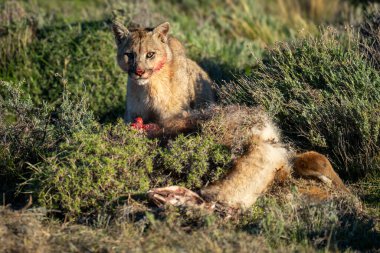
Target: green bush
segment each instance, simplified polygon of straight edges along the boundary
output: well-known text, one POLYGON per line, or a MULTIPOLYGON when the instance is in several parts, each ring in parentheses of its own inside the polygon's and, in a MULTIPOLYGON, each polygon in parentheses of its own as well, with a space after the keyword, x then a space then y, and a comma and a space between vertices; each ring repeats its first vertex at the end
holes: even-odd
POLYGON ((340 171, 344 172, 353 178, 380 168, 373 162, 379 151, 380 138, 380 119, 379 115, 380 89, 380 74, 366 59, 360 51, 357 39, 349 36, 337 35, 330 31, 319 37, 302 39, 292 43, 281 43, 267 51, 265 58, 258 65, 251 76, 243 78, 235 83, 231 83, 221 88, 220 93, 223 102, 230 103, 242 103, 250 105, 261 105, 275 117, 279 125, 289 137, 301 147, 308 150, 315 149, 329 155, 340 171))
POLYGON ((41 109, 34 106, 30 98, 24 98, 25 95, 20 88, 21 84, 16 84, 5 82, 0 82, 0 165, 2 177, 11 178, 18 177, 24 167, 25 163, 36 159, 41 150, 45 150, 49 145, 51 137, 50 132, 51 128, 47 129, 49 114, 49 110, 46 106, 41 109))
POLYGON ((24 88, 31 96, 33 102, 40 104, 44 101, 52 103, 61 97, 62 92, 66 90, 80 96, 86 95, 89 99, 89 106, 96 116, 103 121, 114 119, 124 111, 124 103, 127 77, 116 64, 114 42, 112 35, 107 24, 103 21, 72 25, 63 24, 58 28, 54 26, 41 28, 37 32, 37 39, 28 45, 28 50, 11 59, 4 68, 0 68, 0 77, 4 80, 27 80, 27 84, 24 88))
POLYGON ((358 201, 352 198, 338 198, 325 201, 321 203, 311 203, 310 200, 304 199, 294 192, 291 199, 287 198, 286 201, 272 197, 262 198, 258 204, 263 209, 264 215, 258 219, 253 219, 249 220, 245 227, 250 232, 260 231, 259 233, 263 235, 271 246, 276 248, 279 245, 291 245, 298 244, 309 245, 317 249, 327 248, 334 251, 338 250, 343 251, 349 248, 355 250, 370 250, 379 246, 378 238, 373 221, 367 216, 358 211, 358 201))
POLYGON ((17 189, 21 192, 34 192, 40 204, 50 209, 59 209, 70 216, 74 217, 100 211, 108 202, 112 208, 111 202, 119 197, 129 193, 145 192, 152 187, 177 184, 192 188, 198 188, 223 176, 230 166, 231 153, 208 136, 200 135, 179 136, 164 147, 158 146, 158 140, 150 140, 143 134, 132 130, 121 121, 114 125, 102 126, 95 122, 88 108, 87 100, 64 92, 61 98, 51 105, 36 106, 22 88, 23 83, 0 82, 0 151, 1 191, 9 192, 10 198, 17 189))
POLYGON ((153 163, 157 150, 157 141, 148 139, 143 135, 125 125, 121 120, 116 125, 98 126, 92 131, 85 131, 74 133, 71 139, 68 139, 60 144, 58 150, 45 158, 43 162, 32 167, 33 173, 28 183, 38 197, 39 204, 48 208, 61 210, 70 217, 92 214, 111 207, 118 198, 127 194, 147 191, 150 187, 150 176, 153 171, 153 163))
POLYGON ((90 128, 94 122, 92 113, 87 110, 88 107, 84 98, 79 98, 64 92, 62 96, 53 104, 48 105, 44 103, 40 106, 36 106, 31 99, 22 89, 22 83, 16 83, 0 81, 0 159, 1 183, 23 180, 30 174, 26 168, 28 164, 32 164, 38 162, 45 155, 55 149, 57 144, 66 138, 70 137, 72 133, 85 129, 90 128))
POLYGON ((380 67, 380 11, 378 10, 369 13, 362 23, 360 24, 359 29, 360 38, 362 43, 361 47, 367 57, 368 60, 374 63, 378 70, 380 67))
POLYGON ((163 185, 182 185, 190 189, 199 188, 222 177, 227 172, 230 167, 231 161, 231 152, 224 147, 218 144, 214 140, 207 136, 201 135, 188 136, 180 135, 175 139, 170 141, 167 146, 161 150, 159 159, 160 165, 160 169, 164 175, 169 175, 163 185))
POLYGON ((60 144, 58 149, 47 157, 41 163, 31 166, 32 171, 31 179, 27 181, 28 188, 38 196, 39 203, 49 209, 57 209, 61 210, 70 217, 86 216, 102 211, 112 211, 113 203, 121 197, 130 194, 143 193, 153 187, 177 184, 192 188, 200 187, 209 182, 220 178, 228 169, 231 157, 230 152, 206 137, 196 136, 181 136, 171 141, 167 147, 160 148, 157 140, 150 140, 145 135, 134 130, 120 121, 115 125, 98 126, 91 131, 80 131, 75 133, 60 144))

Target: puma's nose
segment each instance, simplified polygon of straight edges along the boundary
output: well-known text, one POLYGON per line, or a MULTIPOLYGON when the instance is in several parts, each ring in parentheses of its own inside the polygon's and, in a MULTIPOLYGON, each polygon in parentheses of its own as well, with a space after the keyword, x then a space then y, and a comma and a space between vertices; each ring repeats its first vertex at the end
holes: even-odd
POLYGON ((145 70, 144 70, 140 68, 136 68, 135 73, 136 75, 141 76, 145 73, 145 70))

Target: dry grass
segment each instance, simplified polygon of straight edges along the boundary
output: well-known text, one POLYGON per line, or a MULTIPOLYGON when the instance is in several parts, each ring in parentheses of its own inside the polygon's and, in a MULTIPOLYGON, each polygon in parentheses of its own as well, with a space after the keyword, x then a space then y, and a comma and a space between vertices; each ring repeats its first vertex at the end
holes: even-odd
POLYGON ((27 47, 34 39, 37 27, 36 21, 27 13, 21 4, 16 1, 7 1, 4 3, 0 3, 0 45, 8 45, 0 47, 0 58, 2 59, 0 63, 0 68, 6 68, 11 58, 21 51, 25 50, 27 47))
POLYGON ((105 228, 92 228, 87 226, 71 224, 60 224, 51 220, 46 220, 44 214, 30 211, 22 213, 12 211, 5 208, 0 208, 0 252, 139 252, 143 251, 152 252, 177 252, 181 250, 188 252, 234 252, 237 250, 240 252, 250 252, 255 249, 269 253, 270 249, 262 236, 253 237, 248 234, 237 232, 233 233, 218 229, 216 231, 214 226, 190 233, 176 225, 154 220, 148 216, 135 224, 125 223, 114 223, 105 228))
POLYGON ((24 211, 13 211, 5 207, 0 207, 0 252, 7 252, 161 252, 250 252, 254 251, 267 252, 290 252, 294 251, 301 252, 360 250, 375 250, 379 245, 380 233, 375 227, 375 221, 368 217, 357 198, 335 193, 327 200, 312 202, 301 193, 303 189, 319 187, 330 193, 334 190, 325 187, 316 181, 292 179, 283 185, 276 185, 250 210, 245 213, 233 215, 229 220, 215 214, 206 214, 197 210, 169 208, 165 210, 155 208, 144 202, 130 199, 118 207, 119 211, 112 217, 105 214, 95 217, 89 226, 76 223, 63 223, 48 217, 45 209, 35 208, 24 211))
POLYGON ((45 252, 49 249, 47 241, 50 235, 47 229, 43 227, 40 220, 37 218, 42 217, 37 214, 29 213, 21 213, 12 211, 7 209, 3 207, 4 208, 0 208, 0 252, 45 252))
POLYGON ((275 0, 277 8, 276 9, 280 16, 287 20, 296 24, 300 22, 302 24, 308 20, 312 22, 317 24, 336 21, 337 18, 344 18, 340 15, 349 15, 349 4, 341 0, 275 0))
POLYGON ((237 38, 244 37, 253 40, 260 40, 264 43, 273 43, 279 40, 284 39, 283 34, 284 31, 291 33, 298 30, 306 30, 309 32, 316 32, 319 24, 329 24, 337 21, 348 20, 351 12, 349 4, 341 0, 273 0, 262 3, 259 1, 250 1, 246 0, 240 1, 224 0, 225 12, 217 13, 219 14, 217 19, 223 21, 223 25, 220 23, 231 35, 237 38), (274 16, 262 17, 260 12, 270 13, 274 16))

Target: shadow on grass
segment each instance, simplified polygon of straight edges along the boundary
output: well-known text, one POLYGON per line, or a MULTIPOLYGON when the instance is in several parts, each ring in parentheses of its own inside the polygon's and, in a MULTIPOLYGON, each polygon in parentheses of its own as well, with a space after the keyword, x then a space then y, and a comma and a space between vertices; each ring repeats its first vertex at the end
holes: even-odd
POLYGON ((376 194, 364 194, 366 195, 362 195, 361 198, 365 203, 371 206, 376 206, 380 207, 380 195, 376 194))
POLYGON ((203 58, 198 61, 198 63, 209 75, 211 79, 215 82, 219 84, 221 84, 224 82, 229 82, 235 80, 238 75, 242 73, 243 73, 243 71, 236 68, 232 65, 225 63, 221 63, 218 59, 214 58, 203 58))
POLYGON ((349 249, 363 251, 370 251, 375 250, 380 248, 380 233, 375 228, 375 221, 372 219, 367 217, 361 218, 354 214, 349 214, 342 216, 339 220, 341 226, 332 231, 331 247, 336 248, 340 250, 345 250, 349 249))
MULTIPOLYGON (((285 238, 291 240, 287 242, 291 244, 295 241, 298 243, 306 240, 317 249, 326 249, 326 247, 333 251, 339 250, 340 251, 345 251, 349 250, 370 252, 378 250, 380 247, 380 233, 376 229, 375 220, 369 217, 368 218, 355 212, 353 213, 345 214, 339 217, 337 222, 338 226, 331 225, 331 227, 322 227, 324 228, 314 230, 307 227, 291 227, 292 230, 296 229, 298 231, 284 232, 291 235, 283 236, 282 235, 281 240, 285 238)), ((242 230, 253 235, 259 235, 263 233, 263 228, 257 223, 244 226, 242 230)), ((266 231, 266 233, 272 238, 275 231, 266 231)), ((276 240, 280 240, 280 238, 276 238, 276 240)))
POLYGON ((109 110, 104 113, 100 113, 102 114, 98 115, 97 120, 102 124, 115 123, 117 122, 119 118, 124 119, 125 107, 124 105, 119 105, 111 108, 109 108, 109 110))

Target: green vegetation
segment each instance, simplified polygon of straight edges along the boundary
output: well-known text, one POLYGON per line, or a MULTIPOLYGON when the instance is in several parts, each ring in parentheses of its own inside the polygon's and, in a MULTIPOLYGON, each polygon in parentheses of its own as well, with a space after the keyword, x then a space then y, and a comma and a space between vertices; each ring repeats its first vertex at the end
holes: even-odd
POLYGON ((379 153, 380 137, 380 122, 379 113, 380 91, 380 74, 361 52, 360 43, 350 31, 338 36, 335 31, 327 31, 320 36, 303 38, 293 43, 282 43, 267 51, 264 58, 253 70, 253 74, 234 83, 229 84, 221 88, 221 101, 228 103, 244 103, 250 105, 260 105, 276 117, 278 123, 287 135, 301 147, 307 150, 314 149, 329 154, 339 169, 347 174, 352 178, 372 172, 379 172, 379 165, 376 158, 379 153))
POLYGON ((380 249, 380 190, 379 186, 380 166, 380 63, 379 15, 376 4, 368 8, 367 1, 322 0, 166 1, 100 1, 16 1, 2 0, 0 7, 0 201, 18 209, 31 194, 34 206, 26 211, 15 212, 4 206, 0 208, 0 251, 52 252, 174 251, 204 252, 299 251, 303 252, 326 251, 372 251, 380 249), (231 167, 238 150, 231 150, 217 143, 218 137, 213 135, 213 126, 205 125, 202 133, 181 136, 165 141, 153 140, 124 124, 121 119, 124 109, 126 75, 116 65, 114 40, 109 28, 111 13, 116 8, 130 21, 151 25, 168 20, 171 24, 172 33, 184 42, 190 56, 204 67, 219 86, 220 103, 259 105, 273 116, 289 142, 299 149, 315 149, 327 155, 358 199, 341 199, 337 197, 322 203, 310 203, 301 198, 293 180, 261 197, 251 210, 225 220, 225 213, 206 214, 201 211, 172 208, 165 210, 155 208, 147 202, 145 194, 148 189, 176 184, 196 190, 224 176, 231 167))
POLYGON ((0 164, 1 176, 0 183, 2 191, 8 194, 13 194, 17 184, 28 179, 31 175, 29 165, 34 164, 40 161, 42 157, 55 150, 58 143, 71 137, 73 133, 81 130, 91 128, 94 124, 93 114, 87 110, 88 106, 86 100, 65 92, 60 99, 51 104, 42 103, 42 106, 35 106, 30 97, 21 88, 24 84, 0 81, 0 164))
POLYGON ((64 89, 78 95, 88 95, 90 108, 101 121, 112 121, 123 112, 124 106, 126 75, 121 72, 115 61, 113 36, 109 31, 109 22, 112 9, 122 9, 127 18, 149 25, 154 25, 166 19, 172 21, 172 32, 184 42, 191 56, 207 69, 214 79, 231 79, 233 74, 250 71, 250 67, 255 58, 260 57, 266 45, 282 40, 293 39, 301 29, 316 33, 318 27, 311 21, 333 20, 338 12, 342 15, 348 11, 339 9, 338 1, 321 1, 325 4, 309 5, 295 0, 290 2, 278 0, 270 4, 261 4, 257 1, 243 1, 236 3, 225 1, 185 1, 175 4, 165 1, 154 3, 140 1, 128 5, 122 1, 115 0, 107 2, 95 1, 74 3, 41 1, 20 3, 13 1, 5 1, 2 5, 2 16, 0 23, 2 34, 0 40, 4 46, 1 50, 0 76, 2 80, 13 81, 27 80, 25 90, 30 94, 33 101, 40 104, 44 101, 52 102, 61 96, 64 89), (197 5, 201 6, 201 11, 193 12, 197 5), (280 9, 271 6, 278 2, 280 9), (158 12, 162 15, 150 15, 158 12))
POLYGON ((129 193, 142 192, 147 191, 150 186, 149 176, 153 170, 153 160, 155 153, 156 142, 149 140, 135 131, 129 129, 123 122, 119 122, 116 126, 108 125, 101 129, 99 125, 90 133, 81 131, 74 134, 71 138, 60 144, 56 152, 45 158, 43 162, 33 167, 33 173, 30 183, 38 195, 38 202, 49 209, 60 209, 68 216, 85 215, 99 212, 108 205, 113 204, 109 202, 129 193))
POLYGON ((318 252, 324 249, 335 251, 373 250, 379 247, 379 235, 374 228, 371 219, 356 211, 351 201, 335 200, 327 203, 311 205, 295 199, 283 203, 276 198, 270 197, 257 204, 254 209, 234 219, 226 221, 215 215, 173 209, 162 212, 156 215, 141 208, 141 204, 130 201, 128 206, 121 206, 117 215, 111 221, 107 215, 97 215, 91 226, 77 225, 71 225, 61 226, 58 222, 40 220, 43 213, 30 211, 23 214, 14 213, 1 208, 0 230, 2 235, 0 250, 17 249, 29 252, 39 250, 46 252, 53 252, 57 250, 74 251, 110 252, 115 251, 138 251, 175 252, 179 250, 194 252, 217 252, 221 251, 234 252, 270 251, 274 249, 280 252, 296 251, 301 252, 318 252))
POLYGON ((378 70, 380 67, 380 18, 377 12, 370 12, 362 23, 359 28, 360 36, 361 42, 362 40, 361 48, 364 53, 369 61, 373 63, 378 70))
POLYGON ((89 112, 86 100, 80 100, 65 93, 62 99, 54 105, 45 105, 41 108, 34 106, 30 98, 20 88, 22 84, 0 82, 0 92, 4 94, 1 98, 1 143, 0 163, 2 174, 1 182, 4 192, 18 186, 18 190, 31 191, 41 205, 49 209, 60 209, 67 217, 75 218, 113 210, 113 202, 126 195, 146 192, 149 188, 173 184, 181 184, 190 188, 198 188, 221 177, 230 168, 231 156, 228 150, 209 137, 200 135, 180 136, 164 147, 158 146, 157 140, 150 140, 143 134, 127 126, 120 120, 115 124, 101 125, 94 120, 91 112, 89 112))
POLYGON ((175 140, 171 141, 167 148, 160 148, 156 140, 150 140, 143 134, 125 125, 121 120, 115 125, 95 126, 90 130, 78 131, 61 143, 55 152, 49 153, 47 157, 43 157, 43 161, 31 167, 32 173, 24 188, 34 192, 40 204, 48 209, 55 209, 60 210, 69 218, 75 218, 113 211, 115 202, 129 194, 142 194, 154 187, 175 184, 182 184, 187 187, 192 188, 200 187, 219 178, 229 167, 227 166, 230 159, 228 151, 211 140, 200 136, 180 136, 175 140))
POLYGON ((201 187, 208 183, 215 181, 221 178, 230 167, 231 161, 231 155, 228 149, 220 145, 214 140, 211 137, 199 135, 189 136, 180 135, 174 140, 170 141, 166 148, 161 153, 159 159, 161 166, 159 170, 164 174, 171 175, 166 180, 165 185, 182 185, 190 189, 196 189, 201 187))

